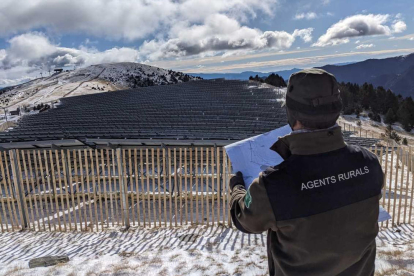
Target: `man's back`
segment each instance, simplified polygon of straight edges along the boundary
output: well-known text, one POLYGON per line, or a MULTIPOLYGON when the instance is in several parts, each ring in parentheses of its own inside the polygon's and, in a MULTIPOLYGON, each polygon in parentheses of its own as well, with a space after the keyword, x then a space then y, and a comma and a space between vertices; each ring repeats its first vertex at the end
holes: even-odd
POLYGON ((375 238, 378 232, 378 224, 379 196, 382 183, 381 168, 375 156, 366 150, 356 147, 347 146, 341 149, 322 154, 304 155, 293 155, 275 169, 265 172, 262 176, 276 220, 277 231, 269 231, 268 240, 274 265, 275 275, 373 275, 374 271, 375 251, 375 238))
POLYGON ((268 254, 270 275, 316 275, 320 276, 347 275, 373 275, 375 256, 375 238, 378 232, 378 221, 379 202, 383 180, 382 169, 375 155, 363 148, 344 145, 340 127, 329 130, 289 135, 279 140, 288 144, 292 154, 282 163, 265 171, 252 184, 244 197, 242 188, 232 190, 232 215, 235 225, 244 232, 257 233, 268 230, 268 254), (315 145, 319 141, 324 141, 319 145, 315 145))

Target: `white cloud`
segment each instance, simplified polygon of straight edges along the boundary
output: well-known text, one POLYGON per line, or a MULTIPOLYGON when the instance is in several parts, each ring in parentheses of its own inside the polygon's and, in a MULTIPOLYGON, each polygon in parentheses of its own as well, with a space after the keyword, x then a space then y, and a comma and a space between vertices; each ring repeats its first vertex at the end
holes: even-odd
POLYGON ((354 42, 356 43, 354 44, 359 44, 360 42, 360 40, 358 40, 354 42))
POLYGON ((267 16, 272 16, 279 0, 210 0, 206 1, 192 0, 150 0, 99 1, 95 0, 86 1, 82 0, 62 0, 58 1, 48 0, 34 0, 30 1, 24 0, 1 0, 0 5, 0 35, 7 35, 42 28, 58 33, 83 33, 115 40, 121 39, 130 40, 142 39, 158 31, 167 31, 178 23, 183 22, 198 23, 203 21, 210 15, 220 13, 241 21, 256 17, 259 13, 263 13, 267 16))
POLYGON ((281 31, 268 31, 262 32, 261 30, 240 25, 238 21, 223 15, 216 14, 208 17, 202 24, 182 24, 173 28, 170 33, 171 37, 165 40, 164 39, 145 41, 139 49, 140 54, 147 57, 150 60, 158 60, 167 58, 188 56, 195 55, 215 55, 227 51, 254 50, 259 50, 271 48, 277 50, 287 49, 291 47, 297 37, 299 37, 305 42, 310 42, 312 39, 312 28, 296 30, 292 33, 281 31))
POLYGON ((37 59, 49 54, 55 51, 55 46, 51 45, 48 38, 41 33, 29 33, 13 37, 8 41, 10 45, 10 50, 9 48, 8 53, 12 54, 14 59, 37 59))
POLYGON ((406 30, 407 26, 405 22, 400 20, 396 21, 395 21, 392 26, 393 33, 400 33, 406 30))
POLYGON ((357 46, 356 45, 356 49, 362 49, 375 47, 375 45, 373 44, 361 44, 357 46))
POLYGON ((33 77, 36 71, 57 67, 74 66, 86 66, 94 64, 114 62, 139 62, 146 63, 170 58, 192 56, 216 56, 220 54, 224 56, 241 55, 253 51, 268 49, 279 50, 289 49, 298 37, 306 43, 312 40, 312 28, 295 30, 291 33, 283 31, 263 31, 240 25, 238 21, 223 15, 216 14, 207 18, 203 23, 195 25, 180 24, 169 33, 173 36, 167 40, 157 39, 144 42, 142 46, 137 49, 126 47, 109 49, 104 51, 99 51, 95 48, 82 46, 75 48, 62 47, 50 41, 45 34, 37 32, 31 32, 15 36, 8 41, 10 45, 7 49, 0 49, 0 78, 9 80, 26 78, 26 74, 33 77))
POLYGON ((296 20, 306 19, 308 20, 315 19, 319 16, 314 12, 307 12, 309 13, 304 13, 296 14, 294 18, 296 20))
MULTIPOLYGON (((336 23, 329 28, 325 34, 320 37, 317 42, 312 45, 315 46, 319 46, 324 47, 324 46, 341 44, 350 42, 350 38, 357 37, 379 35, 389 35, 393 32, 390 27, 385 24, 389 21, 389 15, 387 14, 384 15, 380 14, 377 15, 371 14, 366 15, 360 14, 358 15, 350 16, 336 23)), ((396 28, 400 31, 402 27, 402 24, 400 22, 396 28)))
POLYGON ((86 45, 97 44, 98 44, 98 41, 95 40, 93 41, 88 38, 87 37, 83 43, 86 45))
POLYGON ((11 79, 14 76, 22 75, 40 70, 47 70, 54 67, 72 66, 74 65, 83 66, 100 63, 111 62, 138 61, 138 50, 130 48, 114 48, 100 52, 93 48, 87 48, 82 46, 78 49, 61 47, 52 43, 43 33, 32 32, 16 36, 9 40, 10 47, 0 51, 0 76, 11 79))
POLYGON ((410 34, 403 36, 393 37, 394 40, 414 40, 414 34, 410 34))
POLYGON ((322 4, 325 5, 326 5, 330 4, 331 0, 322 0, 322 4))
POLYGON ((308 28, 306 29, 299 29, 301 30, 296 29, 293 33, 293 35, 294 37, 298 36, 306 43, 308 43, 312 41, 312 36, 313 28, 308 28))
POLYGON ((6 57, 7 53, 5 49, 0 49, 0 62, 6 57))
POLYGON ((0 37, 6 37, 20 33, 8 41, 11 46, 0 51, 0 77, 6 79, 17 78, 18 72, 22 77, 27 72, 57 66, 83 66, 105 62, 135 61, 144 63, 164 59, 189 56, 239 55, 259 50, 270 49, 281 50, 290 48, 298 37, 309 43, 312 39, 312 29, 296 30, 291 33, 277 30, 264 32, 259 29, 248 27, 246 23, 260 15, 272 18, 279 4, 279 0, 179 0, 125 0, 121 1, 47 0, 1 0, 0 5, 0 37), (91 46, 97 42, 85 39, 79 48, 65 48, 50 40, 47 35, 56 34, 60 35, 81 33, 87 37, 96 37, 112 40, 134 41, 142 39, 148 39, 136 48, 126 47, 109 49, 105 51, 99 51, 91 46), (43 29, 44 33, 30 32, 36 29, 43 29))

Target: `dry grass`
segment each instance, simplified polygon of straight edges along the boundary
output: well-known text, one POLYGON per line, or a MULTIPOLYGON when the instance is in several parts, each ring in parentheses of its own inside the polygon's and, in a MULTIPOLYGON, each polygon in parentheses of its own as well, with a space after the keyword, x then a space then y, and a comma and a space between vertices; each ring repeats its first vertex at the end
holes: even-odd
POLYGON ((380 256, 396 258, 399 258, 403 256, 405 252, 406 251, 404 251, 397 249, 398 250, 386 251, 379 251, 378 254, 380 256))
POLYGON ((376 276, 405 276, 412 275, 414 274, 414 270, 408 269, 404 266, 397 265, 393 265, 390 267, 385 269, 381 269, 376 272, 375 275, 376 276))
POLYGON ((224 270, 220 270, 216 272, 215 275, 218 276, 230 275, 231 274, 224 270))
POLYGON ((163 268, 162 270, 158 272, 158 275, 161 276, 165 276, 169 275, 168 269, 167 268, 163 268))
POLYGON ((25 275, 24 274, 22 271, 22 267, 20 266, 15 266, 10 269, 6 271, 6 275, 15 276, 25 275))
POLYGON ((208 260, 213 263, 216 263, 216 259, 215 258, 211 256, 207 256, 206 259, 207 260, 208 260))
POLYGON ((196 249, 190 249, 187 251, 190 257, 191 255, 192 257, 196 256, 200 256, 202 255, 200 251, 196 249))
POLYGON ((173 254, 175 255, 171 255, 169 259, 172 263, 174 261, 181 256, 180 254, 173 254))
POLYGON ((241 260, 240 257, 236 254, 232 256, 230 260, 232 263, 239 262, 241 260))
POLYGON ((259 258, 263 261, 267 260, 268 258, 268 256, 266 255, 260 255, 259 258))
POLYGON ((157 265, 161 265, 163 262, 161 258, 159 257, 155 257, 151 259, 150 262, 150 263, 152 266, 157 265))
POLYGON ((121 257, 130 257, 134 255, 136 253, 132 252, 128 252, 124 251, 117 254, 121 257))
POLYGON ((201 270, 199 271, 204 272, 207 271, 209 268, 208 267, 197 264, 193 266, 193 270, 201 270))
POLYGON ((97 275, 95 271, 91 270, 90 270, 86 272, 85 276, 96 276, 97 275))
POLYGON ((244 271, 242 267, 240 266, 236 267, 236 268, 233 274, 234 275, 243 275, 244 271))
POLYGON ((175 271, 181 275, 184 275, 189 273, 183 273, 184 270, 188 267, 186 262, 180 262, 175 269, 175 271))

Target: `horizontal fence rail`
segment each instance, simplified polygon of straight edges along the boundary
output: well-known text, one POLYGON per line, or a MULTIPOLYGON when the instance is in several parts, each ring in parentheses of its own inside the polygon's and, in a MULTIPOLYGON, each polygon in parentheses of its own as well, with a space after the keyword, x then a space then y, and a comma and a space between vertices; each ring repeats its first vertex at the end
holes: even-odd
MULTIPOLYGON (((158 147, 154 146, 107 149, 63 149, 10 150, 0 152, 0 231, 5 232, 26 229, 38 231, 101 231, 114 227, 127 228, 131 226, 140 227, 175 227, 185 225, 203 224, 208 226, 219 223, 226 226, 231 226, 228 203, 229 199, 229 183, 231 163, 223 147, 158 147)), ((380 223, 380 227, 390 227, 405 223, 412 223, 413 209, 413 156, 410 147, 394 147, 377 145, 369 149, 378 156, 385 175, 382 197, 379 203, 391 214, 392 220, 380 223)))

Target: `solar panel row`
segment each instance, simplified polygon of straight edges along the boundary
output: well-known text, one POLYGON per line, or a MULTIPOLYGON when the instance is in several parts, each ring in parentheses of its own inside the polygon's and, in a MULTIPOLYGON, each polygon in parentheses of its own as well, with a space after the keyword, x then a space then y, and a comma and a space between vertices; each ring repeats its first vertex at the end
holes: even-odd
MULTIPOLYGON (((270 87, 260 87, 246 81, 228 80, 202 80, 167 86, 157 86, 112 92, 65 98, 61 99, 61 103, 58 107, 36 115, 25 116, 14 129, 0 134, 0 142, 37 141, 48 140, 71 139, 83 140, 87 138, 114 139, 123 139, 226 140, 239 140, 266 132, 287 124, 285 110, 280 106, 284 96, 279 89, 270 87)), ((350 132, 345 132, 344 137, 348 143, 369 146, 375 144, 378 140, 356 137, 352 137, 350 132)))
POLYGON ((99 138, 116 139, 130 138, 139 139, 148 139, 152 138, 163 139, 223 139, 238 140, 269 131, 285 124, 286 118, 285 113, 280 104, 283 94, 276 89, 268 87, 259 87, 245 81, 203 80, 174 85, 160 86, 66 98, 61 99, 62 104, 57 108, 38 114, 24 117, 16 128, 0 135, 0 142, 39 140, 99 138))

